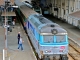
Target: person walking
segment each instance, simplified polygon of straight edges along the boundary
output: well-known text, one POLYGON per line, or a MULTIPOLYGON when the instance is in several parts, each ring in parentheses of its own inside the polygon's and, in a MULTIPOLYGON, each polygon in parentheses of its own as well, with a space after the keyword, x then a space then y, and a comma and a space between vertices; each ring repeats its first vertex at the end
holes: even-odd
POLYGON ((21 50, 23 50, 23 45, 21 44, 25 41, 22 40, 22 37, 20 37, 18 49, 21 47, 21 50))
POLYGON ((18 45, 19 43, 20 37, 20 33, 19 31, 17 36, 18 40, 18 45))

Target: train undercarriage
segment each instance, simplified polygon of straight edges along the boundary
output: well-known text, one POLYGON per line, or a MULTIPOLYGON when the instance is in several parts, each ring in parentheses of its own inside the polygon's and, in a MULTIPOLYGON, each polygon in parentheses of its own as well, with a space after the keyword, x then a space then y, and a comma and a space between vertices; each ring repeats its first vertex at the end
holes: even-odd
POLYGON ((68 60, 68 59, 67 55, 59 55, 47 56, 48 55, 44 56, 40 59, 37 55, 37 60, 68 60))

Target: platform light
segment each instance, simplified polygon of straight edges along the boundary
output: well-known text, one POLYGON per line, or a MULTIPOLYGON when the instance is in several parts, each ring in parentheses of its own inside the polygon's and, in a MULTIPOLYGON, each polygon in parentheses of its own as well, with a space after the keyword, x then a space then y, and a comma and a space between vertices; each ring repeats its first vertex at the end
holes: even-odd
POLYGON ((18 6, 10 6, 14 8, 18 8, 18 6))

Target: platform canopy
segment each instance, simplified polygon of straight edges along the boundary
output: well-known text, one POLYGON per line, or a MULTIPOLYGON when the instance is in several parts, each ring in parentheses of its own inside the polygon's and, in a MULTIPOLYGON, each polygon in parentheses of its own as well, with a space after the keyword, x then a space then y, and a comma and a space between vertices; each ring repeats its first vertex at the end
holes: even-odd
POLYGON ((16 16, 15 12, 6 12, 6 15, 5 15, 5 11, 4 13, 3 11, 1 16, 12 16, 16 16))

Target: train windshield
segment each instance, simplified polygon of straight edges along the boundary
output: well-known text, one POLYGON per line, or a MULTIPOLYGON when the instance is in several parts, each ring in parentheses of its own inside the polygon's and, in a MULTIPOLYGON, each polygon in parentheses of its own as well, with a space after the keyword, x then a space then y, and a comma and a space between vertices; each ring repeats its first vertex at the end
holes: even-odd
POLYGON ((60 43, 63 42, 61 43, 66 42, 66 36, 65 35, 61 35, 51 36, 47 36, 47 35, 43 37, 43 42, 46 43, 60 43))
POLYGON ((44 36, 43 41, 44 39, 44 43, 53 43, 54 41, 54 40, 53 36, 46 36, 48 35, 44 36))
POLYGON ((57 35, 56 38, 56 43, 66 42, 66 36, 64 35, 57 35))

